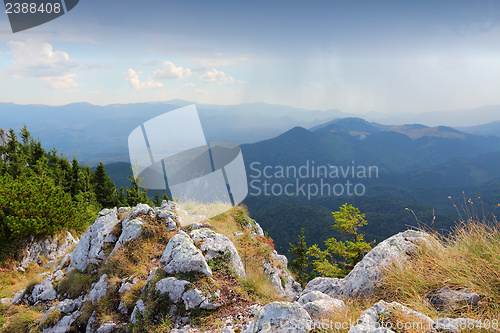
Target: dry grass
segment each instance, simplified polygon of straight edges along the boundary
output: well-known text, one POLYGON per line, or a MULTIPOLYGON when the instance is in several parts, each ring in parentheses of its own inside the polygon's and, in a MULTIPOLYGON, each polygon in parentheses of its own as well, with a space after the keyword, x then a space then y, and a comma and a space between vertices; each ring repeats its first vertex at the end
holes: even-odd
MULTIPOLYGON (((209 218, 215 217, 223 213, 232 209, 232 205, 227 203, 222 202, 220 201, 209 204, 205 204, 193 201, 184 201, 179 203, 181 208, 194 216, 199 215, 203 215, 209 218)), ((195 221, 182 221, 183 227, 191 224, 195 221)))
POLYGON ((248 292, 254 299, 257 302, 267 303, 274 300, 280 300, 280 296, 276 292, 273 287, 267 279, 263 272, 263 259, 271 263, 276 264, 272 261, 271 256, 273 248, 267 243, 263 242, 253 235, 251 231, 246 228, 247 224, 251 224, 251 220, 248 216, 248 212, 245 207, 237 206, 211 220, 210 223, 215 232, 223 234, 231 240, 237 249, 243 263, 247 277, 241 283, 248 292))
POLYGON ((433 317, 441 316, 464 317, 484 320, 500 318, 500 225, 495 221, 488 223, 473 221, 468 221, 457 226, 453 232, 446 237, 435 235, 432 242, 422 246, 417 255, 410 261, 403 264, 395 264, 387 270, 380 288, 380 297, 390 301, 395 300, 413 309, 433 317), (465 287, 481 295, 480 303, 474 307, 466 305, 452 312, 441 312, 433 307, 428 300, 428 295, 434 291, 444 287, 465 287))
POLYGON ((32 332, 34 333, 39 332, 39 328, 38 324, 43 315, 43 313, 32 309, 25 306, 14 306, 6 310, 2 311, 2 315, 5 319, 5 323, 0 330, 1 333, 11 333, 32 332))

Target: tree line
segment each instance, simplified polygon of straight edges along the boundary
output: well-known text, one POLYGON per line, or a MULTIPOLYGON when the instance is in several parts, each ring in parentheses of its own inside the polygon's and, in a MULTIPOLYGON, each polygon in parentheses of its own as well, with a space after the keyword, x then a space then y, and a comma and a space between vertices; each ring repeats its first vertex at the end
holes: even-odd
MULTIPOLYGON (((25 125, 17 135, 12 128, 8 133, 8 141, 6 146, 0 146, 0 240, 4 244, 11 244, 0 251, 0 261, 9 256, 28 236, 52 235, 64 230, 84 231, 93 221, 97 213, 103 208, 109 208, 117 206, 133 206, 139 203, 152 203, 146 191, 138 186, 131 176, 131 187, 117 189, 107 174, 103 164, 99 163, 94 172, 89 166, 80 165, 76 158, 70 160, 54 148, 47 152, 39 140, 33 138, 25 125)), ((163 199, 156 196, 156 203, 163 199)))

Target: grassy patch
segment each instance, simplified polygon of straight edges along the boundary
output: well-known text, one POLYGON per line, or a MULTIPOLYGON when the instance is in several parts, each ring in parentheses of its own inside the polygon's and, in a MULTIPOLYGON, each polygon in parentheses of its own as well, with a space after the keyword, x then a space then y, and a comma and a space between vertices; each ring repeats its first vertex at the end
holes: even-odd
POLYGON ((39 332, 39 328, 38 324, 40 320, 43 315, 41 312, 35 311, 27 307, 23 306, 15 306, 4 312, 5 319, 5 323, 0 331, 2 333, 38 332, 39 332))
POLYGON ((62 313, 57 309, 56 309, 52 311, 44 318, 44 320, 40 322, 40 327, 42 330, 47 328, 52 327, 58 323, 62 317, 62 313))
POLYGON ((91 284, 97 280, 97 275, 92 275, 86 274, 74 269, 62 280, 59 283, 57 287, 60 294, 68 294, 70 298, 76 298, 85 293, 90 291, 91 284))
POLYGON ((500 230, 498 222, 488 223, 469 221, 458 226, 451 234, 446 237, 434 235, 430 243, 422 245, 417 255, 410 261, 403 264, 395 264, 386 271, 380 289, 380 296, 389 301, 394 300, 404 304, 413 309, 433 317, 440 316, 465 317, 486 320, 500 317, 500 230), (477 306, 465 306, 455 310, 451 313, 443 313, 433 307, 428 300, 428 296, 434 291, 444 287, 465 287, 481 295, 481 300, 477 306))

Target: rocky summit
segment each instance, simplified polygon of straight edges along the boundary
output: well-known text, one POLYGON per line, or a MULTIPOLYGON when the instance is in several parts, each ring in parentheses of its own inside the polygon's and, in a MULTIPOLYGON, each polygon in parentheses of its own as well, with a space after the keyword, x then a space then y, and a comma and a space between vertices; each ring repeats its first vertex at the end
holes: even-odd
MULTIPOLYGON (((310 281, 303 290, 289 273, 287 257, 278 254, 265 236, 257 222, 249 218, 245 210, 239 207, 211 220, 185 212, 173 201, 164 201, 159 208, 141 204, 136 206, 101 210, 94 222, 79 239, 68 233, 29 242, 18 268, 22 272, 34 265, 46 264, 48 271, 38 276, 35 283, 7 298, 1 300, 2 306, 12 308, 18 307, 40 313, 37 323, 30 332, 56 333, 75 332, 103 333, 108 332, 244 332, 248 333, 267 332, 283 333, 318 332, 326 328, 333 332, 331 321, 337 316, 349 312, 347 304, 354 299, 375 297, 385 269, 395 264, 405 265, 417 254, 420 247, 433 241, 431 236, 423 232, 409 230, 395 235, 381 242, 368 253, 345 278, 318 277, 310 281), (203 222, 185 223, 189 219, 203 222)), ((385 325, 394 314, 403 315, 421 324, 424 332, 460 332, 465 325, 476 325, 477 321, 465 318, 429 317, 397 302, 380 300, 362 312, 343 330, 352 333, 387 332, 404 332, 385 325)), ((481 296, 465 288, 445 288, 438 289, 427 297, 436 308, 452 311, 462 304, 478 305, 481 296)))

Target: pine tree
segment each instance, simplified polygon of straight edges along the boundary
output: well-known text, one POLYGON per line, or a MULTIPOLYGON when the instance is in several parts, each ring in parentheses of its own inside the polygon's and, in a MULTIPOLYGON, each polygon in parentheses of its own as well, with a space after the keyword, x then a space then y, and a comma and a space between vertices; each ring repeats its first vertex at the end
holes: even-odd
POLYGON ((148 197, 147 192, 146 190, 140 187, 141 180, 139 177, 136 182, 133 176, 128 176, 127 178, 131 184, 131 188, 127 188, 126 194, 128 206, 135 206, 140 203, 149 204, 151 204, 150 198, 148 197))
POLYGON ((347 203, 340 207, 340 211, 332 212, 336 223, 331 227, 339 231, 349 239, 344 241, 340 241, 332 237, 325 241, 326 250, 322 251, 316 244, 309 248, 309 254, 317 259, 312 262, 314 269, 323 276, 334 277, 343 277, 348 274, 367 252, 371 250, 371 245, 376 242, 368 243, 364 241, 364 235, 358 233, 358 228, 367 224, 365 217, 358 209, 347 203))
POLYGON ((97 200, 102 207, 110 208, 115 206, 117 202, 117 196, 115 184, 110 179, 106 172, 105 167, 102 163, 99 163, 94 174, 93 179, 94 192, 95 192, 97 200))
POLYGON ((306 244, 304 232, 304 227, 301 228, 301 233, 299 236, 299 241, 296 247, 290 243, 290 248, 289 252, 295 255, 296 259, 292 260, 290 263, 290 268, 292 272, 294 272, 297 278, 296 281, 300 283, 304 288, 310 278, 307 272, 309 265, 309 257, 308 248, 306 244))

